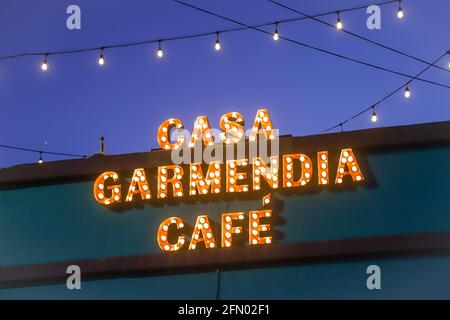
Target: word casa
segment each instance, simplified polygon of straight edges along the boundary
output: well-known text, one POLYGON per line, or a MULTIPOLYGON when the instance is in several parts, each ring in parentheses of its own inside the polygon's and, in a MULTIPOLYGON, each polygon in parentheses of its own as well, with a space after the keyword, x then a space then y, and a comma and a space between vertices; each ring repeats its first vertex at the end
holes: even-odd
MULTIPOLYGON (((160 248, 166 252, 172 252, 180 250, 185 245, 186 241, 185 237, 176 233, 183 233, 184 223, 182 219, 178 217, 170 217, 162 222, 158 228, 157 237, 157 241, 160 248), (169 236, 169 229, 176 234, 169 236), (173 242, 168 242, 170 237, 173 242), (176 228, 171 228, 171 226, 176 226, 176 228)), ((249 245, 255 245, 268 244, 272 243, 272 237, 269 235, 265 235, 270 229, 271 225, 268 223, 262 223, 260 219, 266 219, 272 216, 272 210, 263 210, 261 211, 250 211, 248 217, 248 241, 249 245)), ((200 215, 197 218, 189 245, 188 250, 195 250, 201 243, 205 248, 210 249, 218 247, 211 225, 210 221, 207 215, 200 215)), ((233 244, 233 237, 237 234, 243 234, 243 223, 245 219, 244 212, 236 213, 223 213, 221 219, 221 247, 231 247, 233 244)))
MULTIPOLYGON (((220 141, 226 144, 235 144, 242 140, 245 136, 244 126, 245 122, 241 113, 237 112, 228 112, 223 115, 219 121, 220 127, 223 131, 219 135, 220 141)), ((161 148, 165 150, 173 150, 181 148, 187 141, 185 135, 178 135, 177 142, 170 142, 170 132, 175 128, 179 131, 184 130, 184 124, 178 119, 172 118, 164 121, 159 127, 157 135, 157 140, 161 148)), ((207 116, 197 116, 188 145, 191 149, 198 143, 208 146, 214 145, 215 141, 211 131, 211 127, 207 116)), ((274 140, 276 137, 275 131, 272 126, 272 122, 267 109, 258 109, 249 138, 250 141, 255 141, 259 133, 262 132, 267 140, 274 140)))
MULTIPOLYGON (((209 194, 219 194, 223 192, 232 193, 238 193, 261 190, 265 187, 274 190, 281 188, 288 189, 301 188, 312 181, 314 173, 312 160, 306 154, 286 154, 281 157, 271 156, 267 164, 259 157, 254 157, 251 161, 247 159, 229 160, 224 164, 219 161, 211 161, 205 171, 201 163, 194 163, 189 165, 189 176, 185 177, 185 168, 178 165, 161 166, 157 168, 156 199, 165 199, 169 197, 179 198, 184 197, 186 192, 190 196, 205 196, 209 194), (251 173, 251 179, 247 176, 251 173), (280 170, 280 161, 282 162, 280 170)), ((123 193, 125 202, 132 202, 137 196, 145 201, 156 198, 150 189, 146 171, 142 168, 137 168, 133 172, 126 194, 122 192, 122 184, 118 173, 111 171, 104 172, 98 176, 94 183, 93 192, 96 201, 104 205, 109 205, 123 201, 123 193)), ((359 182, 365 180, 355 155, 351 148, 346 148, 341 150, 337 166, 334 183, 341 184, 346 177, 354 182, 359 182)), ((330 184, 330 173, 328 151, 321 151, 316 153, 317 163, 317 184, 325 186, 330 184)))

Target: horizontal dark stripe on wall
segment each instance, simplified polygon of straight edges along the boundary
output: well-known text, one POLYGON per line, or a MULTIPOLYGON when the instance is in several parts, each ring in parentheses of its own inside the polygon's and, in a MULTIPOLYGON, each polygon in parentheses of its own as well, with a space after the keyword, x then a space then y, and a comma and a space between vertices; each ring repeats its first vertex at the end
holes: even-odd
POLYGON ((252 268, 278 266, 287 264, 318 263, 374 258, 384 258, 404 256, 414 256, 428 254, 450 254, 450 232, 439 232, 377 237, 358 238, 322 241, 315 241, 287 244, 275 244, 259 246, 252 246, 218 249, 205 249, 192 252, 186 251, 171 253, 157 253, 145 255, 112 257, 100 259, 78 260, 44 264, 36 264, 0 267, 0 288, 57 283, 65 283, 67 277, 66 270, 69 265, 79 265, 82 273, 82 280, 92 280, 102 278, 112 278, 136 276, 146 276, 164 274, 175 274, 217 270, 225 270, 237 268, 252 268))

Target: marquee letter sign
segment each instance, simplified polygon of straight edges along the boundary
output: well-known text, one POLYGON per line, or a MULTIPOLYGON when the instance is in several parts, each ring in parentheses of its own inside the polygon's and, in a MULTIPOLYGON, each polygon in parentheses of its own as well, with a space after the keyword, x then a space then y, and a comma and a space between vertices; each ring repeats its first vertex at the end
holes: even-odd
MULTIPOLYGON (((270 155, 266 160, 259 156, 219 161, 189 163, 185 165, 169 163, 151 170, 140 168, 134 169, 130 177, 121 177, 115 169, 101 173, 94 182, 93 191, 94 199, 102 205, 110 207, 120 204, 125 205, 136 201, 153 202, 175 201, 178 199, 204 197, 220 197, 224 194, 260 193, 263 198, 263 206, 270 205, 270 193, 274 191, 297 192, 313 184, 320 188, 325 188, 333 185, 358 184, 364 181, 364 176, 354 151, 351 147, 340 148, 340 153, 334 154, 331 162, 328 150, 318 150, 313 154, 303 154, 300 149, 297 153, 270 155), (150 176, 157 176, 156 184, 150 183, 150 176), (123 178, 128 178, 129 182, 124 185, 123 178)), ((179 217, 169 217, 160 224, 157 234, 157 243, 163 252, 172 253, 182 250, 214 249, 218 247, 226 248, 233 247, 236 240, 246 241, 250 246, 272 244, 271 225, 272 210, 262 208, 248 212, 221 212, 220 233, 214 232, 209 216, 199 213, 191 234, 187 235, 184 221, 179 217)), ((191 137, 180 135, 173 142, 171 138, 172 131, 185 129, 183 123, 178 119, 166 119, 158 128, 157 141, 162 149, 174 152, 185 147, 193 149, 199 143, 205 148, 217 145, 221 147, 245 142, 244 121, 242 114, 235 112, 228 112, 221 117, 219 125, 222 131, 218 137, 213 137, 209 119, 205 116, 197 116, 191 137)), ((248 143, 256 143, 261 133, 267 141, 278 139, 267 109, 259 109, 257 113, 248 137, 248 143)))

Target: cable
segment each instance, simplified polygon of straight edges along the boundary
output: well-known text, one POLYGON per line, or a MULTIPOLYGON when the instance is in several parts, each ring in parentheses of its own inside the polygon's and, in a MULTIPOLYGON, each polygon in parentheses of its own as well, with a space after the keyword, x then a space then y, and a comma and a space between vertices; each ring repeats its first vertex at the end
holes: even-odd
POLYGON ((217 276, 216 291, 216 300, 220 300, 221 283, 221 271, 222 270, 218 269, 216 271, 217 276))
POLYGON ((341 128, 341 132, 343 132, 343 125, 351 120, 352 120, 358 117, 368 111, 373 109, 374 111, 376 106, 380 104, 411 83, 412 81, 417 80, 418 77, 425 72, 434 65, 445 56, 449 53, 448 52, 447 50, 445 53, 440 56, 428 66, 421 71, 409 80, 401 85, 401 86, 389 93, 385 96, 370 106, 357 113, 343 121, 338 124, 321 131, 321 133, 325 133, 339 127, 341 128))
MULTIPOLYGON (((359 60, 354 58, 349 57, 324 49, 323 49, 289 38, 283 36, 279 36, 279 38, 294 44, 300 45, 314 50, 346 60, 367 66, 380 70, 384 71, 398 75, 408 78, 414 78, 416 80, 439 86, 450 89, 450 86, 445 84, 440 83, 420 78, 390 69, 359 60)), ((207 10, 185 2, 178 0, 172 0, 175 2, 193 9, 207 14, 212 15, 221 19, 241 25, 265 34, 272 35, 273 37, 273 33, 264 30, 257 27, 254 27, 241 22, 221 15, 207 10)))
POLYGON ((78 154, 64 153, 49 151, 40 150, 27 148, 20 147, 8 145, 0 145, 0 148, 10 149, 23 151, 37 153, 41 155, 41 158, 39 159, 42 159, 42 154, 57 155, 61 156, 65 156, 79 158, 87 158, 87 156, 78 154))
MULTIPOLYGON (((34 52, 14 54, 0 57, 0 60, 14 59, 15 58, 30 56, 42 56, 70 54, 104 50, 107 49, 135 46, 156 43, 164 41, 173 41, 214 35, 219 31, 215 31, 211 32, 207 32, 187 35, 182 36, 178 36, 133 42, 105 45, 101 46, 68 50, 62 50, 50 52, 34 52)), ((237 31, 246 30, 255 27, 261 27, 273 25, 276 22, 268 22, 255 25, 251 27, 250 26, 225 29, 218 32, 222 33, 233 32, 237 31)), ((308 17, 301 17, 297 18, 292 18, 277 21, 280 23, 286 23, 309 19, 308 17)), ((363 6, 349 8, 341 9, 338 12, 348 12, 363 9, 367 7, 367 5, 363 6)), ((399 0, 390 0, 373 4, 376 5, 381 6, 397 2, 399 0)), ((333 14, 337 11, 331 11, 310 16, 313 17, 320 17, 333 14)))
MULTIPOLYGON (((409 54, 399 50, 386 45, 380 43, 355 33, 341 28, 341 31, 359 39, 370 43, 391 51, 407 57, 420 62, 429 65, 433 64, 429 62, 409 54)), ((295 13, 300 14, 315 21, 323 24, 335 29, 335 26, 325 21, 312 16, 283 4, 273 0, 267 0, 276 5, 295 13)), ((450 72, 450 70, 439 66, 433 65, 434 67, 447 72, 450 72)))

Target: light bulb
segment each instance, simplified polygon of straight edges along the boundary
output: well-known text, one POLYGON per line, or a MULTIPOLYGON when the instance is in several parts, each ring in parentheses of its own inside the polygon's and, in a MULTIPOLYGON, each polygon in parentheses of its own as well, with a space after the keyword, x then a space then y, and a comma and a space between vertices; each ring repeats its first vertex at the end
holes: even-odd
POLYGON ((98 61, 99 65, 104 65, 105 60, 104 59, 103 53, 102 53, 99 58, 98 61))
POLYGON ((401 6, 401 1, 399 1, 399 6, 397 12, 397 17, 401 19, 402 17, 403 19, 404 14, 403 10, 401 6))
POLYGON ((278 24, 277 22, 276 26, 273 36, 273 38, 276 42, 279 38, 278 25, 278 24))
POLYGON ((219 32, 216 32, 216 38, 215 45, 214 47, 216 51, 219 51, 221 48, 221 46, 219 38, 219 32))
POLYGON ((43 162, 42 153, 41 151, 40 156, 38 162, 38 164, 42 164, 43 162))
POLYGON ((407 99, 408 98, 412 95, 411 94, 410 90, 408 86, 405 87, 404 95, 407 99))
POLYGON ((162 46, 161 48, 161 43, 159 40, 158 44, 157 55, 157 57, 162 58, 164 54, 163 51, 162 46))
POLYGON ((98 64, 100 65, 104 65, 105 61, 103 52, 104 50, 104 48, 101 48, 101 53, 98 60, 98 64))
POLYGON ((375 109, 372 114, 371 119, 372 122, 376 122, 377 120, 377 115, 375 111, 375 109))
POLYGON ((450 69, 450 61, 448 64, 448 68, 450 69))
POLYGON ((47 56, 42 63, 41 65, 41 69, 44 71, 47 71, 48 69, 48 67, 47 56))
POLYGON ((343 28, 343 23, 339 15, 339 13, 336 21, 336 28, 340 30, 343 28))

